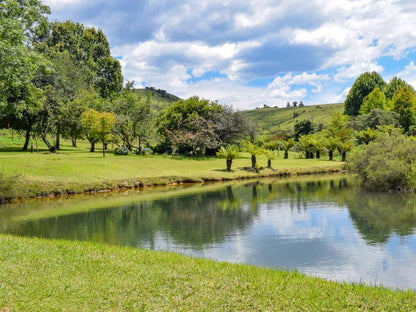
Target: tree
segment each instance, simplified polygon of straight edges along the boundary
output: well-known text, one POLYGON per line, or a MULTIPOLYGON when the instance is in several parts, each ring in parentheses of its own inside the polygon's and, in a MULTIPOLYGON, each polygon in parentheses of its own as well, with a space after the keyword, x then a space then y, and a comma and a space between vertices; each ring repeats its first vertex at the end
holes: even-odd
POLYGON ((270 168, 271 168, 271 162, 272 160, 277 158, 277 152, 273 150, 264 149, 263 152, 263 153, 266 157, 268 161, 267 164, 268 164, 267 167, 270 168))
POLYGON ((364 115, 360 115, 356 116, 352 121, 351 119, 351 125, 355 130, 359 131, 364 130, 368 128, 375 129, 379 126, 386 125, 392 125, 399 126, 399 114, 393 111, 385 111, 378 109, 372 109, 368 114, 364 115))
POLYGON ((238 157, 239 155, 238 147, 236 146, 229 145, 226 147, 220 147, 219 151, 216 154, 218 158, 221 158, 226 159, 226 170, 231 172, 232 160, 238 157))
MULTIPOLYGON (((73 108, 72 102, 78 93, 79 93, 87 88, 87 83, 86 78, 83 74, 82 70, 67 51, 60 52, 52 49, 44 50, 44 55, 48 60, 52 70, 36 77, 34 81, 35 85, 43 90, 45 98, 40 114, 42 126, 37 129, 45 143, 51 151, 60 148, 60 136, 65 131, 64 127, 65 119, 73 117, 63 113, 73 108), (47 136, 50 132, 54 132, 55 136, 55 143, 53 147, 48 141, 47 136)), ((71 111, 70 114, 77 114, 71 111)))
POLYGON ((327 137, 322 140, 322 146, 326 149, 328 153, 329 159, 331 161, 333 160, 334 152, 338 147, 338 143, 339 143, 338 139, 337 139, 333 137, 327 137))
POLYGON ((114 100, 114 111, 116 115, 116 120, 114 128, 114 133, 122 142, 124 146, 131 150, 132 148, 137 146, 139 152, 142 152, 142 146, 144 142, 149 139, 152 131, 154 127, 152 119, 151 102, 151 94, 149 91, 144 98, 133 89, 126 88, 119 97, 114 100))
POLYGON ((87 139, 90 143, 91 147, 90 148, 90 152, 95 152, 95 145, 98 140, 93 130, 94 128, 94 124, 96 121, 96 115, 98 112, 93 109, 90 108, 82 113, 81 117, 83 133, 87 139))
POLYGON ((351 141, 338 141, 338 147, 337 147, 341 154, 342 161, 345 162, 346 160, 347 152, 351 151, 353 146, 353 142, 351 141))
POLYGON ((297 146, 305 153, 305 157, 306 159, 310 159, 314 157, 314 154, 316 150, 316 148, 314 144, 314 141, 311 135, 302 135, 299 139, 297 146))
POLYGON ((98 113, 97 119, 94 125, 94 129, 93 130, 96 134, 97 139, 102 142, 102 149, 103 157, 105 157, 105 153, 106 145, 113 137, 111 131, 113 127, 115 121, 115 117, 113 113, 108 112, 98 113))
POLYGON ((73 58, 73 59, 82 69, 83 74, 87 77, 88 86, 92 86, 97 89, 102 97, 109 98, 115 93, 121 92, 123 79, 120 64, 118 60, 114 59, 111 55, 109 44, 106 37, 101 29, 96 30, 94 27, 88 28, 81 24, 70 21, 64 22, 54 22, 49 25, 49 28, 39 35, 37 39, 36 49, 41 52, 49 50, 54 50, 57 52, 62 52, 67 51, 73 58))
POLYGON ((113 113, 107 112, 101 113, 92 109, 90 109, 82 113, 82 121, 87 137, 90 141, 94 139, 94 143, 100 141, 101 141, 103 145, 102 153, 105 158, 105 147, 107 143, 111 140, 113 136, 111 132, 115 121, 115 117, 113 113))
POLYGON ((348 94, 344 104, 345 110, 345 114, 352 116, 357 116, 363 103, 364 98, 369 94, 377 87, 382 91, 386 83, 378 73, 374 72, 366 72, 361 75, 357 78, 348 94))
POLYGON ((249 123, 238 113, 234 114, 229 108, 224 108, 216 102, 212 102, 196 97, 192 97, 186 100, 182 100, 175 102, 159 115, 157 122, 158 131, 164 140, 166 145, 174 145, 179 147, 180 152, 186 152, 195 151, 195 148, 203 152, 206 150, 214 150, 227 143, 233 143, 237 138, 241 138, 250 128, 249 123), (244 124, 237 125, 241 120, 244 124), (226 121, 227 117, 231 119, 226 121))
POLYGON ((75 94, 74 98, 66 103, 61 108, 62 130, 62 134, 67 137, 71 138, 72 144, 73 147, 77 147, 77 139, 81 138, 83 133, 83 126, 81 117, 83 112, 90 108, 97 110, 101 110, 102 106, 102 99, 99 95, 95 90, 90 88, 85 88, 87 89, 80 90, 75 94))
POLYGON ((373 141, 377 138, 378 132, 376 129, 367 128, 366 130, 363 130, 359 132, 357 132, 356 137, 357 135, 358 144, 363 144, 367 145, 372 141, 373 141))
POLYGON ((47 22, 46 15, 50 13, 49 8, 43 5, 37 0, 24 0, 18 1, 8 0, 0 1, 0 111, 3 118, 13 123, 13 126, 18 126, 26 131, 26 139, 23 149, 26 150, 29 142, 30 132, 34 121, 33 117, 41 107, 43 99, 43 94, 42 90, 34 85, 33 80, 38 73, 47 71, 47 63, 41 55, 32 50, 33 38, 37 32, 43 28, 47 22))
POLYGON ((295 146, 295 142, 294 138, 290 138, 286 140, 281 140, 281 145, 284 151, 284 159, 288 159, 288 153, 290 149, 294 146, 295 146))
POLYGON ((376 86, 373 91, 372 91, 364 98, 363 103, 360 109, 359 113, 362 114, 367 114, 371 112, 372 110, 376 109, 385 110, 386 106, 386 97, 384 93, 382 92, 378 86, 376 86))
POLYGON ((412 88, 413 89, 407 82, 395 76, 390 81, 384 88, 384 90, 383 90, 387 100, 392 100, 394 93, 395 93, 400 89, 403 87, 408 86, 412 88))
POLYGON ((404 86, 397 91, 393 96, 393 110, 399 114, 399 123, 403 128, 405 133, 408 131, 410 126, 414 124, 416 120, 415 112, 416 106, 416 95, 413 89, 409 86, 404 86))
POLYGON ((313 126, 311 121, 309 120, 303 120, 295 123, 294 127, 295 139, 297 141, 301 135, 307 135, 313 132, 313 126))
POLYGON ((263 152, 262 149, 249 141, 248 141, 244 143, 243 147, 244 151, 249 153, 251 156, 251 162, 252 166, 251 167, 256 170, 257 170, 257 161, 256 156, 261 154, 263 152))

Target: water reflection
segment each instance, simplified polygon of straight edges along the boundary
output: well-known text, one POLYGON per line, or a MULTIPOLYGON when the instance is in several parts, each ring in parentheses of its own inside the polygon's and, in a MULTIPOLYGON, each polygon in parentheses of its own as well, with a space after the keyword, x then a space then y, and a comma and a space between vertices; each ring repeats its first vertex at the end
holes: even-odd
POLYGON ((29 235, 53 238, 88 240, 155 249, 167 249, 187 254, 234 262, 241 262, 263 266, 295 269, 323 277, 357 282, 362 280, 371 283, 382 283, 388 286, 416 289, 416 283, 411 277, 416 275, 416 197, 412 194, 392 194, 368 192, 357 186, 354 180, 343 177, 309 178, 296 180, 259 181, 166 190, 152 194, 130 192, 129 196, 124 194, 53 201, 41 201, 3 206, 0 210, 0 231, 17 235, 29 235))

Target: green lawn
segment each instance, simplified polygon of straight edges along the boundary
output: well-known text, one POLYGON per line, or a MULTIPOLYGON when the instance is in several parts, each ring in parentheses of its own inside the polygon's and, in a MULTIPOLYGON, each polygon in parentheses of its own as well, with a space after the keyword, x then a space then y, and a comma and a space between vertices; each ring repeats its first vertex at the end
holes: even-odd
MULTIPOLYGON (((196 158, 161 156, 140 156, 134 155, 118 156, 109 151, 104 159, 99 149, 94 153, 89 153, 89 145, 85 142, 81 142, 78 148, 71 147, 69 141, 62 139, 62 149, 55 154, 50 154, 43 148, 33 153, 20 151, 23 140, 15 138, 13 142, 3 134, 0 141, 0 160, 1 172, 6 176, 18 176, 18 181, 13 188, 14 196, 27 197, 38 195, 73 193, 147 185, 156 185, 185 182, 214 181, 288 174, 326 172, 340 169, 342 163, 336 161, 300 159, 300 155, 293 152, 287 160, 283 160, 283 152, 277 159, 272 162, 273 169, 263 169, 258 173, 249 172, 243 169, 251 165, 250 155, 244 154, 233 162, 232 172, 225 172, 225 160, 214 158, 196 158)), ((267 163, 266 156, 262 155, 258 157, 258 165, 266 167, 267 163)))
POLYGON ((179 310, 230 311, 411 311, 416 309, 416 293, 409 291, 394 291, 380 287, 370 287, 362 285, 331 282, 311 277, 295 272, 286 272, 243 265, 231 264, 187 257, 171 253, 112 246, 83 242, 53 241, 31 238, 22 238, 0 235, 0 311, 175 311, 179 310))

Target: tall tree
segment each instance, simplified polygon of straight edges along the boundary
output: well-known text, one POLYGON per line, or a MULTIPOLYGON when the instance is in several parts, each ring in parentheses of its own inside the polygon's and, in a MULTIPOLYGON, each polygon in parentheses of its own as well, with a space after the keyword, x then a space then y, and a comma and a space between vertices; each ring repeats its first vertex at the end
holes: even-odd
POLYGON ((361 75, 357 78, 348 94, 344 104, 345 110, 345 114, 352 116, 357 116, 363 103, 364 98, 369 94, 378 86, 381 91, 386 84, 380 75, 376 72, 366 72, 361 75))
POLYGON ((59 52, 67 51, 82 68, 82 70, 90 86, 94 86, 98 90, 103 98, 111 97, 113 93, 117 93, 121 92, 123 79, 121 72, 120 62, 112 57, 107 39, 102 30, 96 30, 94 27, 88 28, 81 24, 70 21, 64 22, 55 22, 51 23, 48 30, 38 36, 37 49, 42 52, 48 49, 53 49, 59 52))
POLYGON ((393 96, 393 107, 394 111, 400 115, 399 120, 400 125, 401 125, 406 133, 411 125, 415 124, 416 120, 416 95, 413 89, 409 86, 404 86, 397 91, 393 96))
POLYGON ((373 110, 373 109, 377 109, 384 110, 386 107, 386 97, 384 93, 382 92, 378 86, 376 86, 373 91, 372 91, 363 99, 363 103, 360 109, 360 114, 367 114, 373 110))
POLYGON ((3 118, 26 130, 26 141, 23 149, 26 149, 29 142, 30 133, 33 123, 33 115, 40 109, 43 98, 43 94, 42 90, 34 85, 33 80, 38 73, 46 71, 47 65, 42 56, 32 50, 33 39, 36 35, 47 23, 46 15, 50 13, 49 8, 43 5, 37 0, 5 0, 0 2, 0 108, 3 118))
POLYGON ((115 134, 122 142, 122 144, 130 150, 134 147, 138 148, 139 152, 141 152, 143 143, 148 140, 154 127, 152 119, 153 116, 151 108, 151 93, 148 92, 145 99, 132 88, 126 88, 119 97, 114 100, 114 112, 116 115, 116 119, 114 129, 115 134))
POLYGON ((394 93, 404 86, 410 86, 407 82, 395 76, 390 81, 385 87, 383 91, 384 91, 385 95, 388 100, 392 100, 394 93))

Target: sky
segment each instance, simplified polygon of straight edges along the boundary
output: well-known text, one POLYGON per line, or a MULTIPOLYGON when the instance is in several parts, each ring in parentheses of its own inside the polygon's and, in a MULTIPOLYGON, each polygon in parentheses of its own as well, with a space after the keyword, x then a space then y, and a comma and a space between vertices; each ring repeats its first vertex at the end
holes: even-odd
POLYGON ((264 105, 285 107, 287 102, 302 101, 305 105, 343 102, 356 78, 365 71, 378 71, 387 82, 395 75, 416 86, 416 0, 254 0, 250 1, 212 0, 43 0, 53 11, 48 19, 60 21, 71 20, 102 29, 109 40, 112 55, 120 61, 125 81, 134 81, 137 88, 152 87, 165 90, 182 98, 188 98, 195 95, 243 110, 256 108, 264 105))

